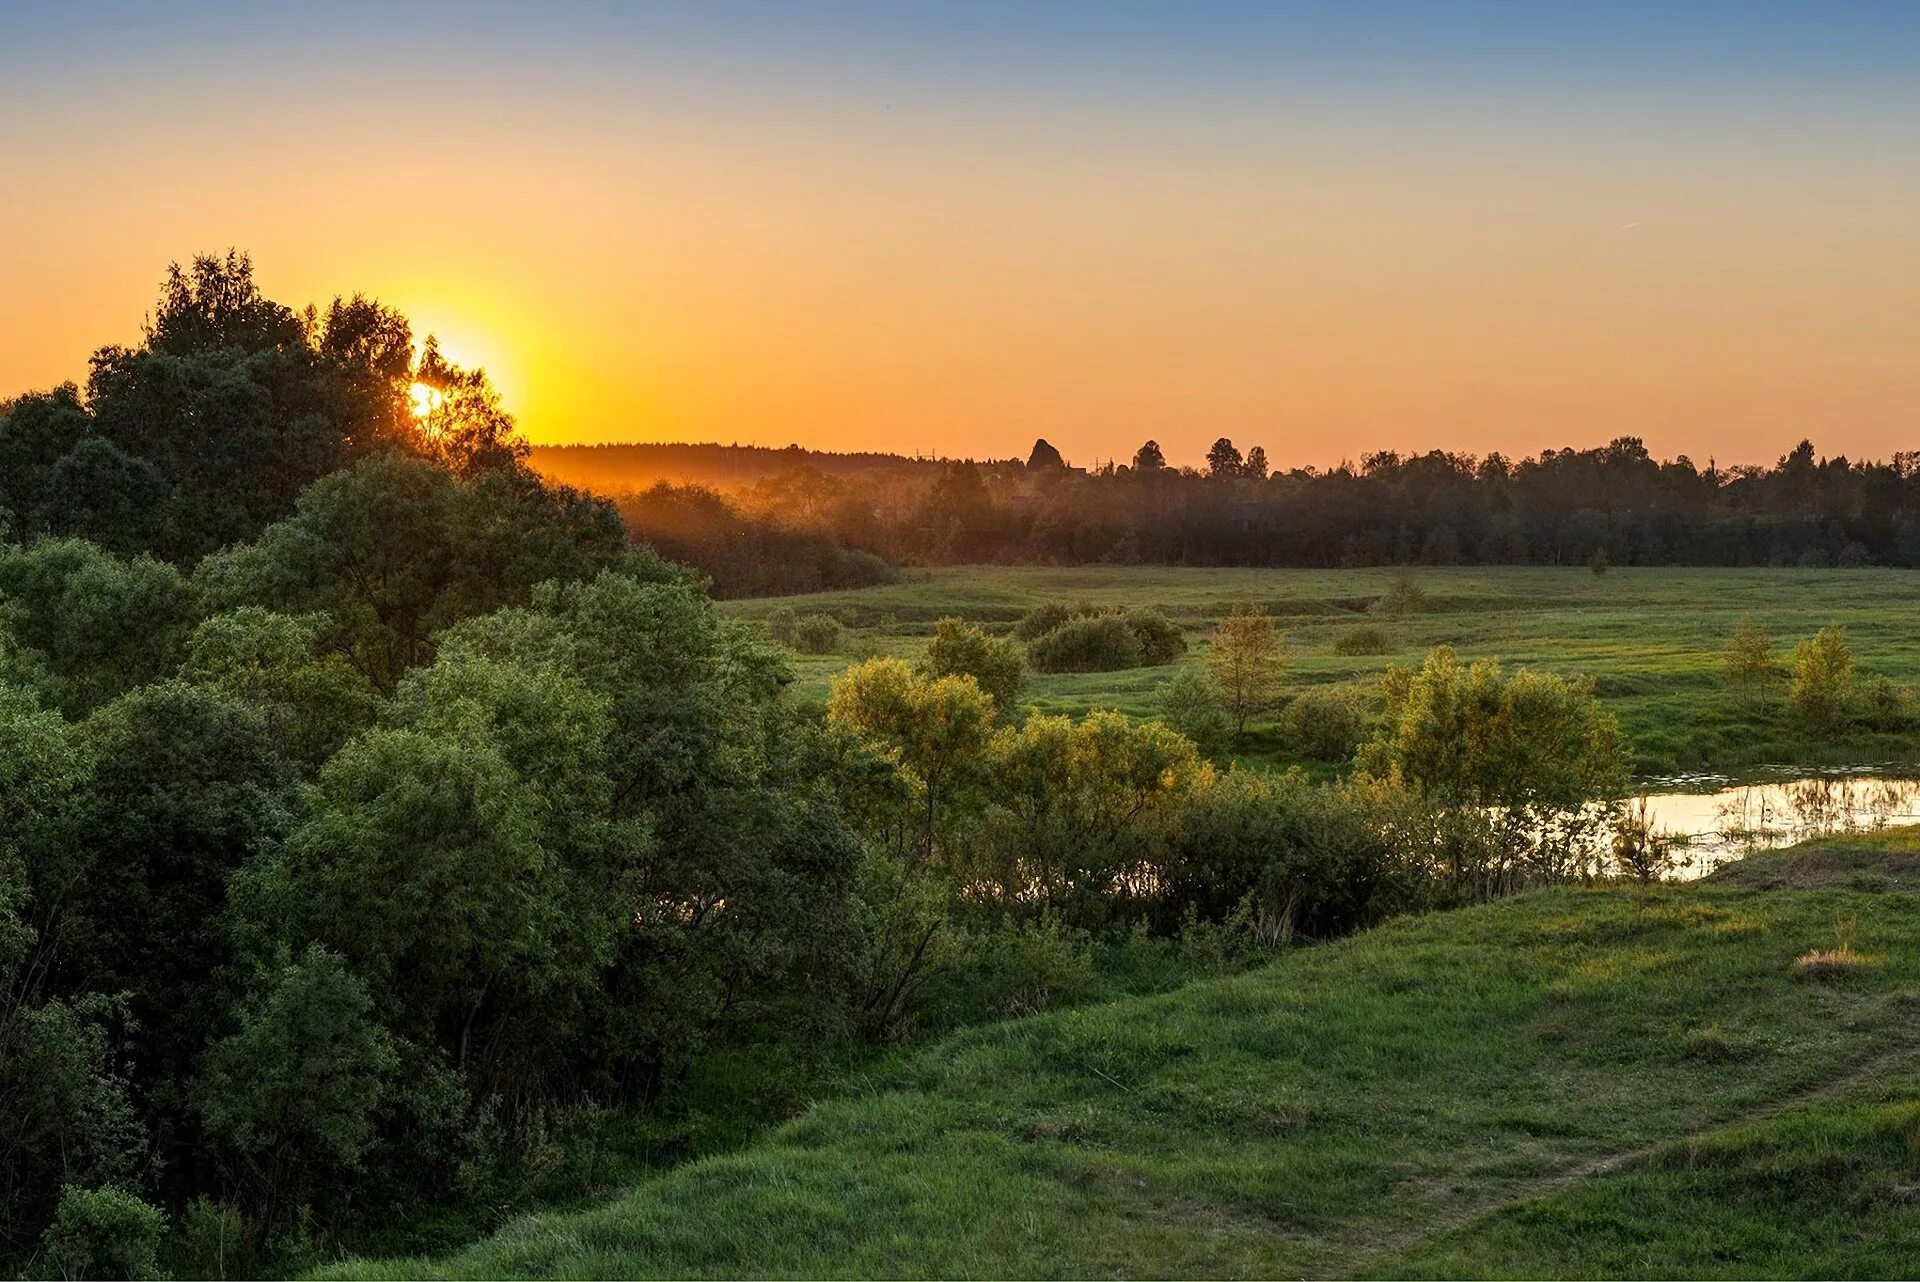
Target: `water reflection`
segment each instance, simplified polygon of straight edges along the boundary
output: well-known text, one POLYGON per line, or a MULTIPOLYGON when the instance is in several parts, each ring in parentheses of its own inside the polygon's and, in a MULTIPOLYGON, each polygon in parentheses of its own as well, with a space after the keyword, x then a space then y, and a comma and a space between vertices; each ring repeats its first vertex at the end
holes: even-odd
POLYGON ((1673 878, 1698 878, 1732 858, 1821 835, 1869 831, 1905 823, 1920 823, 1920 780, 1870 772, 1833 772, 1824 774, 1754 779, 1738 783, 1708 775, 1652 782, 1654 789, 1667 784, 1672 790, 1646 792, 1644 815, 1651 831, 1672 837, 1673 878))

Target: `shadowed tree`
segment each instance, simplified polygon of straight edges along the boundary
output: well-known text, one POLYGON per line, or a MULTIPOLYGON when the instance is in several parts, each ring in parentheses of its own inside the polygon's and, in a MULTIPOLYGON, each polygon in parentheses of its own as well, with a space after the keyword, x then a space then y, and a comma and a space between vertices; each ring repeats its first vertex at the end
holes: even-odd
POLYGON ((1230 479, 1238 477, 1244 473, 1245 464, 1239 451, 1230 439, 1223 437, 1216 440, 1207 453, 1209 475, 1217 479, 1230 479))

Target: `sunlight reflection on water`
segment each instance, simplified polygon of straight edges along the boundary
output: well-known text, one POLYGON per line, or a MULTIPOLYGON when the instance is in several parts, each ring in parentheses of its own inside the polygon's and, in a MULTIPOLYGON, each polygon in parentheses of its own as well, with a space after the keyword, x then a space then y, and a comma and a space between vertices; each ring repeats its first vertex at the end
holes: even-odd
POLYGON ((1862 768, 1748 780, 1736 783, 1719 776, 1686 776, 1650 781, 1644 795, 1652 828, 1675 837, 1673 878, 1697 879, 1726 862, 1748 854, 1823 835, 1870 831, 1901 824, 1920 823, 1920 780, 1862 768))

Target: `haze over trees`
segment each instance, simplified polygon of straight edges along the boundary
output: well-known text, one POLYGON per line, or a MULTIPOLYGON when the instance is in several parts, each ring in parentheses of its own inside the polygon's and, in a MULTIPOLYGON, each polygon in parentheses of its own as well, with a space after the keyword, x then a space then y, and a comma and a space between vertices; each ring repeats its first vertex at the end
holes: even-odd
MULTIPOLYGON (((1525 459, 1431 451, 1423 454, 1376 453, 1333 469, 1289 468, 1258 445, 1242 454, 1228 438, 1215 442, 1204 471, 1172 467, 1155 441, 1143 444, 1130 463, 1086 470, 1057 465, 1038 445, 1030 460, 933 463, 911 459, 795 458, 793 468, 769 476, 764 452, 741 452, 741 472, 730 482, 719 460, 705 474, 739 512, 899 563, 1005 562, 1356 567, 1388 565, 1725 566, 1835 567, 1920 564, 1920 452, 1876 462, 1822 457, 1805 441, 1769 467, 1654 459, 1637 437, 1622 437, 1600 448, 1550 449, 1525 459)), ((542 450, 540 465, 556 478, 591 481, 607 493, 627 488, 590 448, 542 450)))

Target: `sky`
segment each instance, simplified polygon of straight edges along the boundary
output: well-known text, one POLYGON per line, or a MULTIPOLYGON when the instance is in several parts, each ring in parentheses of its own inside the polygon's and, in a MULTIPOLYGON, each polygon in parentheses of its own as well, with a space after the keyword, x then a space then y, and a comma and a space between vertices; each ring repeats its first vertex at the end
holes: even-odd
POLYGON ((1076 464, 1124 459, 1149 436, 1176 462, 1198 462, 1216 436, 1264 446, 1277 466, 1330 465, 1378 449, 1532 453, 1637 434, 1657 455, 1768 463, 1807 436, 1824 452, 1880 458, 1920 442, 1920 3, 1849 2, 1377 3, 821 3, 105 4, 0 0, 0 396, 83 377, 93 348, 136 339, 168 262, 236 247, 250 252, 267 293, 294 306, 360 290, 402 309, 457 360, 486 367, 534 442, 699 440, 1002 458, 1047 436, 1076 464))

